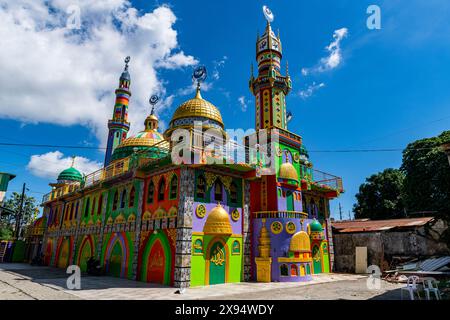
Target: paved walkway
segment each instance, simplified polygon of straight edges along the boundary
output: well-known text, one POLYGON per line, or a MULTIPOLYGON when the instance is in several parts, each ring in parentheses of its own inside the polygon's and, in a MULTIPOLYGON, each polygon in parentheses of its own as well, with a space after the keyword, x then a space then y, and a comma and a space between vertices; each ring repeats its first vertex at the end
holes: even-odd
POLYGON ((67 274, 61 269, 46 267, 37 267, 26 264, 0 264, 0 300, 15 299, 36 299, 40 300, 57 299, 85 299, 89 300, 100 299, 129 299, 133 300, 180 299, 358 299, 399 299, 399 285, 382 282, 381 289, 374 291, 367 289, 366 283, 367 277, 359 275, 339 274, 325 274, 315 275, 312 281, 300 283, 259 283, 249 282, 190 288, 182 294, 176 294, 177 289, 165 286, 104 276, 98 277, 82 275, 80 290, 68 290, 66 286, 67 274))

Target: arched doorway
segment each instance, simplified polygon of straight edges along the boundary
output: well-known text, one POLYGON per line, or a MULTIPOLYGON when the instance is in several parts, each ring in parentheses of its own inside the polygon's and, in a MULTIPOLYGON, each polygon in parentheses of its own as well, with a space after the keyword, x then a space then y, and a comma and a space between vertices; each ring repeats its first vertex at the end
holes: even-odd
POLYGON ((227 251, 223 242, 217 239, 210 247, 208 254, 208 261, 209 267, 207 264, 209 275, 209 284, 212 285, 217 284, 221 284, 226 282, 226 277, 227 255, 227 251))
POLYGON ((108 275, 119 277, 122 275, 123 267, 122 269, 124 258, 123 249, 120 241, 117 239, 113 245, 111 251, 109 258, 109 262, 107 270, 108 275))
POLYGON ((78 256, 78 267, 79 265, 81 271, 86 272, 87 270, 87 262, 94 254, 93 246, 92 241, 90 237, 85 237, 87 238, 84 238, 79 251, 78 256))
POLYGON ((318 245, 314 246, 312 250, 313 262, 313 268, 314 274, 322 273, 322 260, 321 253, 318 245))
POLYGON ((147 269, 147 282, 158 283, 163 284, 165 283, 164 279, 165 273, 166 257, 163 246, 160 240, 156 239, 151 248, 148 256, 147 269))
POLYGON ((330 272, 329 261, 328 247, 328 243, 325 241, 323 241, 321 245, 321 251, 323 263, 323 272, 328 273, 330 272))
POLYGON ((69 266, 70 250, 70 243, 69 239, 64 239, 61 244, 59 250, 58 258, 57 263, 57 267, 60 268, 67 268, 68 264, 69 266))
POLYGON ((140 254, 138 270, 141 281, 164 284, 165 285, 171 285, 172 277, 172 250, 168 239, 164 232, 157 232, 159 233, 150 235, 145 245, 143 250, 140 254))

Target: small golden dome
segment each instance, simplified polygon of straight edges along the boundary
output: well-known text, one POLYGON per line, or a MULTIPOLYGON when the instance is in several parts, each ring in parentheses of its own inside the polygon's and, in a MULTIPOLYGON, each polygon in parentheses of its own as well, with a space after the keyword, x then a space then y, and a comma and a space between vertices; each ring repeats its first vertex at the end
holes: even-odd
POLYGON ((211 103, 203 99, 200 93, 200 89, 197 89, 196 96, 180 105, 174 113, 171 121, 171 125, 177 119, 193 117, 201 117, 210 119, 215 121, 219 123, 223 128, 223 123, 220 111, 211 103))
POLYGON ((310 243, 310 239, 308 235, 305 231, 300 231, 292 236, 290 243, 289 251, 294 252, 310 252, 311 250, 310 243))
POLYGON ((298 181, 298 176, 297 171, 291 163, 287 162, 281 165, 279 171, 279 178, 284 179, 291 180, 295 180, 297 183, 298 181))
POLYGON ((228 235, 232 234, 232 229, 229 218, 228 214, 219 203, 216 207, 212 209, 208 215, 207 219, 204 226, 203 230, 205 234, 228 234, 228 235))

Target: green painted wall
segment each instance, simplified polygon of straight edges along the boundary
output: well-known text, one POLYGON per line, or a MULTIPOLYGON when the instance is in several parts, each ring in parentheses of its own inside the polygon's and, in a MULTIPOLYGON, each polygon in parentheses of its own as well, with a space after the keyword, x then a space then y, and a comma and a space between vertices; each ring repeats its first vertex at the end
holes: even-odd
MULTIPOLYGON (((214 243, 217 237, 212 235, 193 235, 192 238, 192 247, 193 245, 191 263, 191 287, 198 286, 208 285, 205 281, 205 274, 207 252, 206 252, 212 240, 214 243), (194 244, 197 239, 203 240, 203 251, 201 255, 196 255, 194 249, 194 244)), ((239 282, 243 281, 243 267, 242 244, 242 237, 223 237, 222 239, 225 241, 228 249, 228 283, 239 282), (239 254, 232 254, 232 245, 235 240, 239 241, 240 249, 239 254)))

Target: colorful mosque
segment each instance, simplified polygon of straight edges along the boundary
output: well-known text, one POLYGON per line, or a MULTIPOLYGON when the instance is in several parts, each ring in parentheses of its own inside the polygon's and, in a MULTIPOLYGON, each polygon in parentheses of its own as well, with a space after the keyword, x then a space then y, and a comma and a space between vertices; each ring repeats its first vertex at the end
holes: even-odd
POLYGON ((343 192, 342 180, 338 177, 315 170, 300 136, 287 129, 289 115, 286 109, 285 97, 291 91, 291 80, 286 67, 286 76, 281 75, 282 44, 268 22, 263 35, 258 37, 256 44, 258 75, 249 80, 250 91, 255 97, 255 127, 256 133, 271 130, 275 149, 269 156, 276 169, 270 174, 261 174, 261 162, 248 155, 244 163, 212 163, 204 160, 216 155, 198 140, 204 131, 212 129, 226 139, 225 126, 219 109, 202 97, 199 85, 194 97, 177 108, 164 134, 158 132, 158 119, 152 112, 144 121, 145 129, 134 136, 129 136, 128 110, 131 93, 131 77, 128 71, 128 60, 119 81, 112 118, 108 123, 109 133, 104 168, 84 176, 73 166, 60 173, 55 183, 51 183, 52 191, 43 198, 43 216, 36 224, 42 232, 42 246, 33 252, 42 252, 46 265, 64 268, 74 263, 86 272, 86 261, 91 257, 98 259, 107 275, 180 287, 198 286, 245 281, 275 282, 308 281, 317 273, 331 272, 333 263, 333 245, 330 226, 329 202, 343 192), (201 160, 193 165, 173 161, 172 152, 176 142, 182 139, 173 135, 181 128, 189 133, 186 137, 194 146, 191 156, 201 160), (194 128, 194 121, 201 121, 200 132, 194 128))

